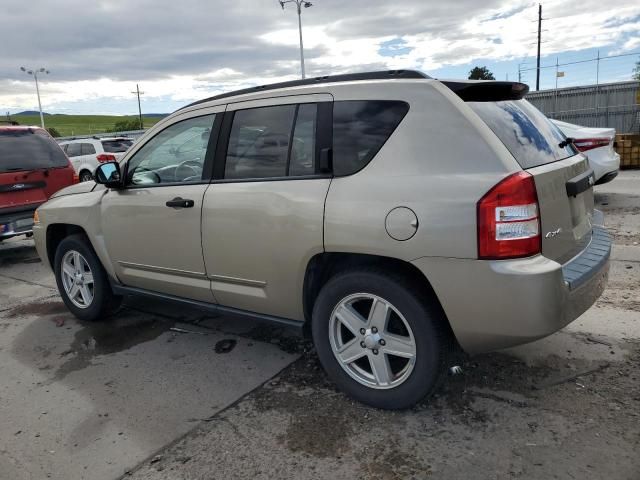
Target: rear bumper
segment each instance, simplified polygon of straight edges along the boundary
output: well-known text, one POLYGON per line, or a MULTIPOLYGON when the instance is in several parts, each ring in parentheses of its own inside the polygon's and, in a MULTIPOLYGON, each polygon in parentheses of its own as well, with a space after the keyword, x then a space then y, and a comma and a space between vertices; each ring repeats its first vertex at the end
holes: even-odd
POLYGON ((461 347, 469 353, 480 353, 527 343, 554 333, 574 320, 587 310, 603 292, 608 278, 611 237, 602 226, 594 226, 592 241, 580 254, 564 265, 560 264, 541 255, 524 259, 501 261, 488 261, 457 259, 441 259, 423 258, 413 262, 431 282, 451 325, 453 331, 461 347))
POLYGON ((33 223, 33 217, 36 207, 35 207, 17 212, 13 212, 8 214, 2 214, 0 211, 0 239, 4 239, 19 235, 28 234, 32 233, 33 223))

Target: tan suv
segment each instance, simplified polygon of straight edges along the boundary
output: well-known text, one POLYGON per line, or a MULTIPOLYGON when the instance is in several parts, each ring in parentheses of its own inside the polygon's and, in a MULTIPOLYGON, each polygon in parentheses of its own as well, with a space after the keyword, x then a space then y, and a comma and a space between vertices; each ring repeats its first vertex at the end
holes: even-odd
POLYGON ((53 267, 63 301, 80 320, 100 320, 115 310, 123 295, 137 294, 172 300, 227 314, 237 314, 306 328, 312 335, 321 362, 337 386, 360 401, 385 409, 410 406, 435 388, 457 346, 472 354, 532 341, 556 331, 583 313, 601 295, 607 276, 611 240, 602 226, 602 215, 593 208, 593 173, 586 160, 551 122, 524 99, 528 87, 516 82, 439 81, 408 70, 316 78, 248 89, 207 99, 187 106, 157 124, 117 163, 104 163, 96 170, 96 180, 67 188, 39 209, 34 234, 40 256, 53 267))

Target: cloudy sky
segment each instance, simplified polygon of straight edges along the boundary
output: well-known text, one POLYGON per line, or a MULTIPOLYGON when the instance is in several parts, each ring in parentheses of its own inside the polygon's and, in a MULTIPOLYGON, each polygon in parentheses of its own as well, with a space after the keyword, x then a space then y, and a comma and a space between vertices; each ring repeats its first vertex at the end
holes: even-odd
MULTIPOLYGON (((52 72, 41 79, 43 110, 53 113, 135 113, 138 107, 131 92, 139 82, 143 95, 144 112, 170 112, 188 102, 231 89, 299 77, 299 54, 295 6, 290 5, 282 12, 276 0, 46 0, 17 1, 1 0, 0 30, 3 35, 3 50, 0 56, 0 112, 37 109, 33 80, 18 68, 46 67, 52 72)), ((314 6, 303 11, 306 64, 308 76, 377 69, 417 68, 439 78, 465 77, 473 65, 487 65, 499 79, 517 80, 519 64, 523 80, 532 85, 534 79, 537 3, 529 1, 478 0, 404 0, 313 0, 314 6)), ((640 51, 640 2, 636 0, 556 0, 543 2, 543 65, 555 66, 543 70, 542 88, 554 87, 556 62, 577 62, 595 57, 600 51, 600 82, 630 79, 631 71, 640 55, 618 56, 640 51)), ((559 67, 565 73, 561 85, 595 83, 595 61, 559 67)))

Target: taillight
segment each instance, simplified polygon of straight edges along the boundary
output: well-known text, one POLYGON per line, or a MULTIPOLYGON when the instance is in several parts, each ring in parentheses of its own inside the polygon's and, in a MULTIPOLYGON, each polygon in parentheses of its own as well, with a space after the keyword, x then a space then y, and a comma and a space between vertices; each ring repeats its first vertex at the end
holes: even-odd
POLYGON ((76 184, 79 183, 79 175, 74 171, 73 170, 72 179, 72 184, 76 184))
POLYGON ((116 157, 114 155, 108 154, 98 154, 96 158, 100 163, 108 162, 112 161, 116 161, 116 157))
POLYGON ((500 182, 484 195, 477 205, 478 255, 480 259, 504 259, 531 256, 541 252, 541 242, 539 208, 536 189, 534 179, 529 173, 522 171, 511 175, 500 182))
POLYGON ((587 138, 583 139, 575 139, 573 142, 574 146, 580 151, 582 152, 601 147, 608 146, 611 142, 611 138, 587 138))

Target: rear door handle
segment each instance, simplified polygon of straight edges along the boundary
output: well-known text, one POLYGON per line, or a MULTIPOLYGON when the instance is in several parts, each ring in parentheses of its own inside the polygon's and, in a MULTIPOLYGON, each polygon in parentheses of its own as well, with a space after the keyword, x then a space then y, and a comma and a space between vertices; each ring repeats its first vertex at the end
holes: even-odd
POLYGON ((166 202, 166 207, 177 208, 190 208, 194 207, 194 201, 189 199, 184 199, 180 197, 178 197, 166 202))

